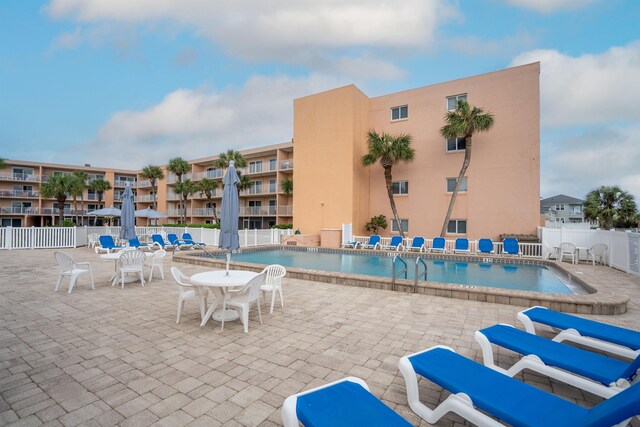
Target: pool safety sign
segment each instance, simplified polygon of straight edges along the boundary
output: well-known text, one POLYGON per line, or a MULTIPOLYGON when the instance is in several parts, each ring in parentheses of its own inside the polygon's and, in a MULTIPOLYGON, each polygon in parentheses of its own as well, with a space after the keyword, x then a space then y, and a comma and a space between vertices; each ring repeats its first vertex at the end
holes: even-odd
POLYGON ((629 259, 629 265, 628 272, 636 275, 640 275, 640 233, 628 233, 629 259))

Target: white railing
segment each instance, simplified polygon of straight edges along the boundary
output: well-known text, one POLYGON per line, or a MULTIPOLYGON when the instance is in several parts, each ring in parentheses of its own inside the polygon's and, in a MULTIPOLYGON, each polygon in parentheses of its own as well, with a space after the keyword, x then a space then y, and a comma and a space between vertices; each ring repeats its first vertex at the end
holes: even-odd
MULTIPOLYGON (((172 173, 167 176, 167 183, 171 184, 177 182, 177 176, 174 174, 172 173)), ((186 173, 182 175, 182 181, 186 180, 187 179, 191 179, 191 173, 186 173)))
POLYGON ((253 195, 263 194, 263 190, 261 185, 259 186, 252 185, 248 190, 248 194, 253 195))
POLYGON ((216 170, 197 172, 193 174, 193 179, 194 181, 203 179, 204 178, 214 179, 223 177, 223 170, 221 169, 216 169, 216 170))
POLYGON ((136 185, 137 188, 142 188, 151 187, 151 181, 149 180, 144 180, 142 181, 138 181, 136 185))
POLYGON ((37 198, 39 197, 39 193, 34 191, 14 190, 0 190, 0 197, 24 198, 37 198))
POLYGON ((35 174, 15 173, 9 172, 0 172, 0 180, 21 181, 35 182, 39 182, 39 175, 35 174))
MULTIPOLYGON (((214 209, 212 208, 193 208, 192 211, 192 215, 195 216, 204 216, 213 217, 214 215, 214 209)), ((217 209, 216 212, 218 217, 219 217, 221 213, 221 209, 217 209)))
POLYGON ((240 207, 239 216, 276 216, 277 206, 259 206, 257 207, 240 207))
POLYGON ((139 202, 153 202, 153 195, 140 195, 136 196, 136 201, 139 202))
POLYGON ((292 205, 280 205, 282 206, 278 206, 278 215, 283 216, 292 216, 293 214, 292 205))
POLYGON ((280 161, 280 166, 279 168, 281 171, 286 170, 292 170, 293 168, 293 159, 287 159, 289 160, 284 160, 280 161))
MULTIPOLYGON (((29 249, 52 248, 71 248, 77 246, 77 236, 76 227, 48 227, 44 228, 28 227, 4 227, 0 229, 0 249, 29 249)), ((86 235, 83 243, 86 244, 86 235)))
POLYGON ((35 212, 33 211, 38 209, 37 208, 31 207, 0 207, 0 214, 31 214, 35 212))

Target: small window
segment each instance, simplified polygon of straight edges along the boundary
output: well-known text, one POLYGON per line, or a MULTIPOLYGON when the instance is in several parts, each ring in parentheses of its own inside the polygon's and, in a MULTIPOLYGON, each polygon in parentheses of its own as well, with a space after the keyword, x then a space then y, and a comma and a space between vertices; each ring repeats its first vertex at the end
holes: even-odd
POLYGON ((391 108, 391 119, 392 121, 399 120, 403 120, 408 118, 408 106, 406 105, 404 106, 400 106, 391 108))
POLYGON ((394 195, 407 195, 408 193, 408 181, 394 181, 396 182, 392 182, 392 191, 394 195))
POLYGON ((447 110, 450 111, 455 110, 457 107, 458 101, 466 101, 467 99, 467 94, 461 94, 459 95, 458 95, 447 97, 447 110))
POLYGON ((460 151, 465 150, 466 146, 466 139, 463 137, 457 137, 459 138, 447 139, 446 142, 447 151, 460 151))
POLYGON ((452 234, 466 234, 467 232, 467 221, 465 220, 450 220, 448 224, 447 233, 452 234))
MULTIPOLYGON (((454 191, 457 180, 457 178, 447 178, 446 181, 447 188, 447 192, 451 193, 454 191)), ((466 192, 467 190, 467 177, 463 177, 459 190, 461 192, 466 192)))
MULTIPOLYGON (((403 232, 407 232, 408 230, 409 225, 408 224, 408 219, 400 219, 400 223, 402 227, 403 232)), ((395 219, 393 219, 392 222, 392 232, 398 232, 400 231, 398 227, 397 223, 395 219)))
POLYGON ((558 204, 555 206, 555 210, 558 211, 564 211, 565 209, 565 205, 563 204, 558 204))

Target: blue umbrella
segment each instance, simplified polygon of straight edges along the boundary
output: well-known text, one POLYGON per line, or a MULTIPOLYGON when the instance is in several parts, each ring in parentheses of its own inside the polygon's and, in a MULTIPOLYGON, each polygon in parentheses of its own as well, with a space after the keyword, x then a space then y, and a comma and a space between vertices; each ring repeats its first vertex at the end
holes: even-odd
POLYGON ((120 238, 128 240, 132 239, 136 237, 135 228, 135 217, 134 196, 130 186, 128 183, 122 196, 121 217, 121 223, 120 238))
POLYGON ((234 165, 234 161, 230 161, 229 166, 223 180, 223 189, 221 213, 221 221, 219 247, 227 250, 226 260, 227 259, 226 265, 227 275, 229 274, 229 267, 231 251, 235 250, 239 248, 238 222, 239 214, 239 205, 237 185, 240 181, 234 165))

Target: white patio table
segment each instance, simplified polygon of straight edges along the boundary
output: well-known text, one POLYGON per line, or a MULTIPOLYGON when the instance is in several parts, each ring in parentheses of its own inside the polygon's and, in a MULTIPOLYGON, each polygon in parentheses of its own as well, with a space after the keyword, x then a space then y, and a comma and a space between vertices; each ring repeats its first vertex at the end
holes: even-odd
MULTIPOLYGON (((99 255, 103 259, 110 260, 114 260, 114 273, 110 279, 113 286, 117 282, 118 276, 118 261, 121 254, 127 251, 125 250, 119 250, 121 251, 111 253, 103 254, 99 255)), ((125 283, 132 283, 139 279, 132 277, 125 277, 125 283)), ((146 259, 148 259, 154 255, 154 252, 148 252, 142 251, 146 254, 146 259)))
POLYGON ((199 288, 199 293, 203 299, 209 289, 214 293, 216 300, 208 309, 199 326, 203 327, 210 317, 217 321, 222 321, 223 315, 225 322, 230 321, 240 318, 236 310, 228 309, 223 313, 221 308, 217 309, 222 302, 225 293, 228 288, 233 287, 243 286, 260 273, 238 270, 229 270, 228 275, 226 270, 220 270, 193 274, 190 279, 191 283, 199 288))

